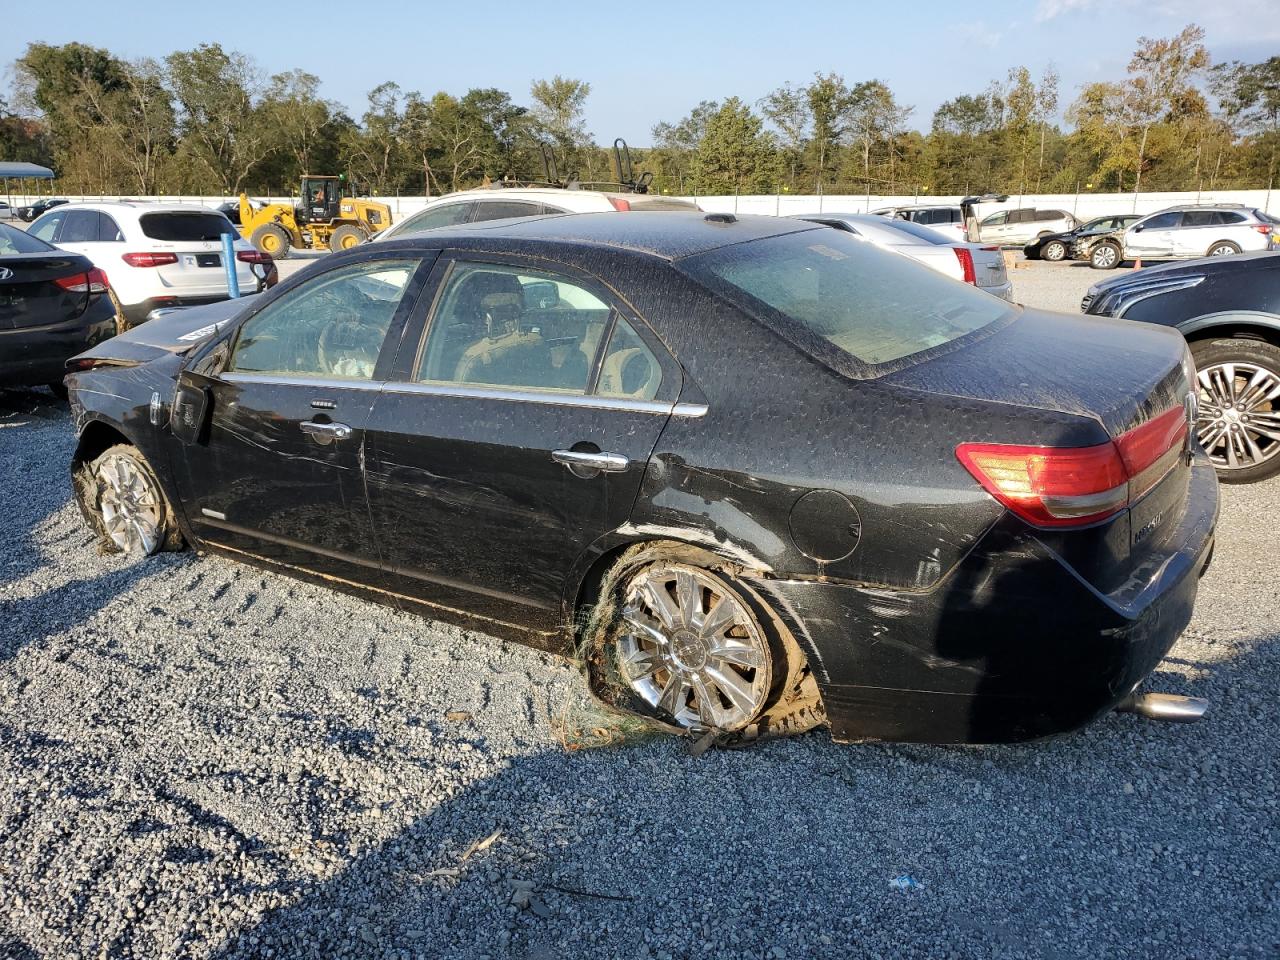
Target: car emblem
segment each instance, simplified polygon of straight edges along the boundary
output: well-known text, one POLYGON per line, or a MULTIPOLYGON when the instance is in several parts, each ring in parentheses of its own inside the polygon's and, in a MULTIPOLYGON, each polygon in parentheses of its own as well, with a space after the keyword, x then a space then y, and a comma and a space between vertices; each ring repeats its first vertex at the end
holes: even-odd
POLYGON ((4 267, 0 267, 0 280, 7 280, 12 278, 14 274, 12 270, 4 267))

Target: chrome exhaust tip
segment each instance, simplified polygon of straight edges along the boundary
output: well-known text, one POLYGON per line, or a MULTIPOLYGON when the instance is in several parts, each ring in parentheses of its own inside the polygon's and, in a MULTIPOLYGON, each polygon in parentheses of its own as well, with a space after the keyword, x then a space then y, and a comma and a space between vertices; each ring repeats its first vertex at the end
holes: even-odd
POLYGON ((1117 712, 1133 713, 1152 720, 1182 723, 1193 723, 1202 718, 1208 706, 1208 701, 1202 698, 1164 693, 1130 694, 1115 707, 1117 712))

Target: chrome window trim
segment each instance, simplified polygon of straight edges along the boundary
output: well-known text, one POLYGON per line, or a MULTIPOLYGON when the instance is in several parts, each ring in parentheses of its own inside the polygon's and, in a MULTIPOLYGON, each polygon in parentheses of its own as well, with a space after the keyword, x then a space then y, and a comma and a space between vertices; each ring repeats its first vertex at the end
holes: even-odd
POLYGON ((593 409, 695 418, 703 417, 709 411, 706 404, 643 400, 606 396, 534 391, 508 388, 385 381, 349 380, 333 378, 229 372, 221 375, 221 379, 229 383, 253 383, 357 390, 402 395, 437 396, 470 399, 486 399, 545 404, 593 409))

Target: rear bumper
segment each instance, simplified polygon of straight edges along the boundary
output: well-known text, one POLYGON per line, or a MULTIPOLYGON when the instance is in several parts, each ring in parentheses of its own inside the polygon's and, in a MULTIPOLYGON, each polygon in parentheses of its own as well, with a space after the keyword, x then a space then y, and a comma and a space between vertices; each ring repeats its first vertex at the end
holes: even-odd
POLYGON ((117 327, 114 307, 108 297, 100 296, 80 316, 66 323, 27 329, 0 330, 0 387, 39 385, 63 381, 66 360, 116 335, 117 327))
POLYGON ((819 581, 759 580, 752 584, 772 599, 808 651, 835 739, 946 743, 1013 742, 1074 730, 1113 708, 1157 666, 1190 620, 1199 580, 1211 556, 1218 508, 1217 481, 1210 464, 1201 456, 1193 468, 1186 513, 1159 556, 1147 561, 1122 588, 1108 595, 1095 590, 1021 524, 1006 517, 935 589, 925 592, 892 591, 819 581))
POLYGON ((1013 302, 1012 283, 1009 279, 1002 284, 987 286, 981 286, 977 288, 983 291, 1001 298, 1009 302, 1013 302))

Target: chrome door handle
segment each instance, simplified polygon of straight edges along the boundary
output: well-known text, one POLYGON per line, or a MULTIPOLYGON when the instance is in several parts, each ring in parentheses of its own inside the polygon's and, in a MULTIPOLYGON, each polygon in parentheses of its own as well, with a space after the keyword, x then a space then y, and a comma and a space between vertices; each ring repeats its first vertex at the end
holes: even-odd
POLYGON ((312 421, 304 421, 299 425, 302 432, 309 435, 319 443, 323 445, 336 440, 347 440, 352 434, 352 428, 346 424, 338 423, 320 423, 312 421))
POLYGON ((579 467, 606 472, 623 472, 629 468, 630 462, 628 458, 619 454, 566 450, 554 450, 551 455, 553 460, 568 467, 579 467))

